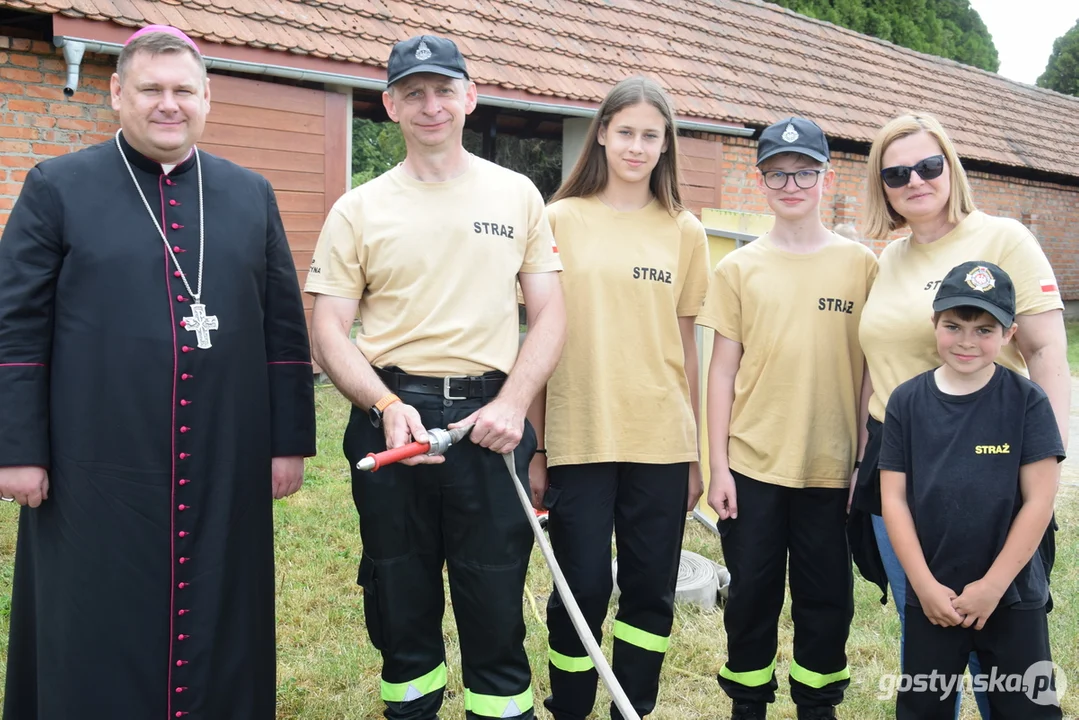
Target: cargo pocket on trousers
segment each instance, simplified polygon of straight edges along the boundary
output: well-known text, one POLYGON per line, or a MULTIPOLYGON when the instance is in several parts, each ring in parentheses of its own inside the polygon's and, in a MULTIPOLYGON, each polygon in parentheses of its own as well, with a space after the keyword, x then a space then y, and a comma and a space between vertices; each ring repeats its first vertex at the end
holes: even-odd
POLYGON ((548 510, 551 510, 557 502, 563 488, 551 486, 549 483, 543 498, 543 507, 548 510))
POLYGON ((373 561, 364 556, 359 565, 357 583, 363 590, 363 598, 365 623, 371 643, 377 650, 384 650, 386 646, 384 641, 376 567, 373 561))

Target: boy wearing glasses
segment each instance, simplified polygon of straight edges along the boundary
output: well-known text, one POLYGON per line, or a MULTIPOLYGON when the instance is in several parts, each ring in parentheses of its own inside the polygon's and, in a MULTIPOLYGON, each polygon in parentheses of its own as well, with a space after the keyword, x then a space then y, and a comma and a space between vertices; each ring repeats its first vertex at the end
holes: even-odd
POLYGON ((776 693, 777 625, 785 594, 788 554, 795 637, 789 672, 791 694, 801 719, 832 718, 850 680, 845 647, 853 612, 852 577, 845 528, 849 482, 865 440, 862 431, 868 398, 863 396, 864 362, 857 338, 859 319, 878 266, 871 250, 825 229, 820 219, 821 197, 835 185, 827 139, 815 122, 791 117, 765 129, 758 140, 757 183, 776 219, 771 231, 719 261, 698 323, 716 331, 708 378, 708 417, 711 478, 708 501, 718 514, 724 558, 732 577, 724 617, 729 653, 717 680, 732 701, 734 720, 762 720, 776 693))

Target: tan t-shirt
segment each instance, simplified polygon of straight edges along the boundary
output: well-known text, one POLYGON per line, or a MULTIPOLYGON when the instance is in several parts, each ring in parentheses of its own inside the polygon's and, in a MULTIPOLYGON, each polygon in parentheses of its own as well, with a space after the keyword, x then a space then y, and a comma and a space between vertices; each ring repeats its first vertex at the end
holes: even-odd
MULTIPOLYGON (((987 215, 976 210, 935 243, 915 244, 908 238, 892 241, 881 254, 879 275, 862 316, 860 337, 875 391, 870 404, 870 415, 883 423, 887 400, 896 387, 910 378, 940 365, 932 322, 932 303, 940 283, 951 269, 965 262, 979 260, 996 264, 1009 274, 1015 287, 1017 315, 1033 314, 1064 308, 1053 270, 1033 235, 1019 221, 987 215)), ((997 362, 1028 377, 1026 365, 1014 340, 1002 348, 997 362)))
POLYGON ((796 254, 777 249, 767 234, 723 258, 716 267, 706 302, 697 322, 742 345, 743 353, 735 379, 735 395, 730 422, 728 456, 730 469, 760 481, 793 488, 812 487, 838 488, 847 486, 857 450, 857 417, 864 362, 857 338, 859 320, 877 272, 877 259, 867 247, 834 234, 829 244, 812 254, 796 254))
POLYGON ((706 292, 709 261, 705 229, 691 213, 683 211, 674 218, 656 201, 635 212, 618 212, 594 198, 567 198, 548 206, 548 215, 565 268, 561 278, 567 306, 568 337, 560 362, 548 384, 545 435, 549 466, 605 462, 668 463, 696 461, 698 449, 678 317, 696 317, 706 292))
POLYGON ((509 373, 517 355, 519 338, 516 274, 562 270, 539 190, 524 176, 473 156, 469 170, 453 180, 428 184, 412 178, 399 166, 347 193, 337 201, 326 219, 312 261, 304 291, 360 300, 359 311, 362 327, 355 341, 369 362, 376 367, 396 366, 409 373, 432 376, 480 374, 494 369, 509 373))

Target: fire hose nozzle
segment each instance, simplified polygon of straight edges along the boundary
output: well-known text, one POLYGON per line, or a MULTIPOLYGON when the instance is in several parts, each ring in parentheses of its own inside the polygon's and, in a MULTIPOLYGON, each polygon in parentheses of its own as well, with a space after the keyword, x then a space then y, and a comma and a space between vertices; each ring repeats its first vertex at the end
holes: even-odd
POLYGON ((443 455, 453 445, 465 438, 471 430, 473 426, 466 426, 450 430, 435 428, 427 431, 428 439, 425 443, 414 442, 401 447, 375 454, 371 453, 356 463, 356 469, 363 471, 375 471, 384 466, 402 460, 420 455, 443 455))

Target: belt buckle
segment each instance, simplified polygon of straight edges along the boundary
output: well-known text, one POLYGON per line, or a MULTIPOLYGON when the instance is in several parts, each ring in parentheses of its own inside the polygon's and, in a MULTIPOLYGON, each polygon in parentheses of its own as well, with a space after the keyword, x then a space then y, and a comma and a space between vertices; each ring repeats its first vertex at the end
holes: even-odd
POLYGON ((450 394, 450 384, 452 379, 465 379, 469 376, 445 376, 443 379, 443 395, 444 399, 452 401, 455 400, 463 400, 468 399, 467 396, 454 396, 450 394))

